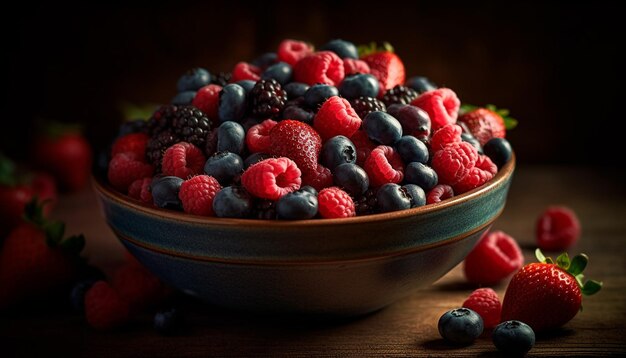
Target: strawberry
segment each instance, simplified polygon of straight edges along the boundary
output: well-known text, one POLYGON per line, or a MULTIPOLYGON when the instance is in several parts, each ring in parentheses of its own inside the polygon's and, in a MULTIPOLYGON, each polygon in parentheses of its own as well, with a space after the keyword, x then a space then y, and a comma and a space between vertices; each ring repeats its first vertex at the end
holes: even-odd
POLYGON ((464 123, 471 134, 483 145, 492 138, 505 138, 506 130, 514 128, 518 122, 508 116, 508 110, 498 110, 495 106, 489 105, 485 108, 479 108, 465 104, 462 108, 463 114, 459 116, 458 121, 464 123))
POLYGON ((5 240, 0 256, 0 309, 4 309, 25 299, 37 298, 46 294, 52 290, 69 284, 76 279, 80 262, 78 255, 84 245, 84 237, 80 235, 63 239, 64 229, 64 223, 44 219, 41 205, 35 199, 25 206, 25 216, 29 221, 15 228, 5 240))
POLYGON ((319 134, 310 126, 302 122, 294 120, 283 120, 274 126, 270 132, 270 141, 269 154, 279 157, 286 157, 293 160, 304 175, 315 173, 318 165, 318 159, 322 144, 319 134))
POLYGON ((375 43, 372 43, 369 48, 360 47, 361 59, 369 65, 370 73, 378 79, 380 83, 380 92, 381 96, 387 90, 399 85, 404 84, 405 78, 405 68, 403 63, 399 57, 393 52, 393 49, 390 44, 384 43, 382 51, 378 49, 375 43))
POLYGON ((130 305, 110 284, 105 281, 98 281, 85 293, 85 314, 88 324, 92 327, 99 330, 109 330, 123 325, 129 321, 131 312, 130 305))
POLYGON ((531 326, 535 332, 543 331, 559 327, 570 321, 581 309, 582 294, 587 295, 593 295, 601 289, 602 283, 592 280, 582 282, 583 277, 582 273, 588 262, 588 257, 584 254, 577 255, 570 260, 566 252, 561 254, 554 263, 550 257, 546 258, 538 248, 535 253, 540 263, 528 264, 515 274, 506 290, 502 308, 502 321, 519 320, 531 326))
POLYGON ((92 158, 92 150, 90 144, 75 126, 64 125, 60 124, 49 124, 46 128, 46 133, 38 136, 35 140, 32 147, 32 154, 34 162, 40 167, 53 175, 62 190, 71 191, 76 191, 84 187, 87 183, 90 177, 92 158))

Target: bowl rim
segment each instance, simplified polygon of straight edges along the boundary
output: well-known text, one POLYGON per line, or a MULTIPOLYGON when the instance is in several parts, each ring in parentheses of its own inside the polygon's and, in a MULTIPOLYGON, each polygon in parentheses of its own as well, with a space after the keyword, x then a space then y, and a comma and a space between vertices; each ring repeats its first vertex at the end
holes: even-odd
POLYGON ((237 226, 273 228, 279 229, 283 228, 329 226, 341 224, 359 224, 400 219, 417 215, 436 212, 474 199, 493 189, 502 185, 511 177, 516 165, 516 158, 513 152, 511 157, 489 182, 467 192, 442 201, 438 203, 428 204, 420 207, 390 212, 343 218, 295 220, 270 220, 212 217, 195 215, 166 209, 148 206, 137 200, 120 193, 98 176, 92 174, 92 183, 95 191, 111 200, 115 201, 122 205, 151 216, 162 217, 167 219, 191 223, 218 226, 237 226))

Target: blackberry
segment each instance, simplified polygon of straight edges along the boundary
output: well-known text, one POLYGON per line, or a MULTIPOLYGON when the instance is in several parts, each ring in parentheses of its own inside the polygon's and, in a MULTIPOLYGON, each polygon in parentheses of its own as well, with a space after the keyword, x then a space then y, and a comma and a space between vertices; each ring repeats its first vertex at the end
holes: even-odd
POLYGON ((147 144, 146 148, 146 152, 147 158, 150 163, 154 164, 157 169, 157 172, 160 172, 162 158, 165 151, 168 148, 179 141, 177 137, 173 135, 170 130, 165 130, 156 134, 150 138, 147 144))
POLYGON ((386 111, 386 107, 384 103, 376 98, 370 97, 359 97, 350 102, 353 108, 359 117, 363 119, 368 113, 375 111, 386 111))
POLYGON ((148 121, 147 126, 148 134, 152 137, 162 132, 171 128, 172 124, 172 120, 175 113, 178 109, 178 106, 174 105, 163 105, 155 111, 151 117, 148 121))
POLYGON ((387 107, 388 107, 394 104, 410 104, 410 102, 418 96, 418 93, 414 90, 408 87, 400 85, 398 85, 390 89, 384 93, 382 100, 387 107))
POLYGON ((287 102, 287 93, 275 79, 265 79, 257 82, 250 93, 252 109, 252 114, 257 117, 268 118, 277 118, 287 102))
POLYGON ((372 190, 373 189, 368 189, 365 193, 358 197, 354 199, 356 213, 358 217, 359 216, 373 214, 378 212, 377 206, 378 206, 376 191, 372 190))
POLYGON ((258 199, 253 203, 253 207, 251 211, 251 216, 253 219, 270 220, 276 219, 276 204, 274 201, 263 199, 258 199))
POLYGON ((179 106, 172 119, 172 131, 175 136, 179 138, 179 141, 183 141, 188 142, 200 148, 204 148, 205 146, 207 135, 209 134, 211 127, 211 121, 203 112, 194 106, 189 105, 187 106, 179 106))
POLYGON ((229 72, 220 72, 216 75, 212 75, 211 78, 211 84, 215 84, 223 87, 229 83, 233 75, 229 72))

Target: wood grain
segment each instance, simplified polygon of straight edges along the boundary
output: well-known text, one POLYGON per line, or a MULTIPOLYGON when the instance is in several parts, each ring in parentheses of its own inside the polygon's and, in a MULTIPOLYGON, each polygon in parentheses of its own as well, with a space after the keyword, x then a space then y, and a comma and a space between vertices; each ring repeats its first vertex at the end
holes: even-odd
MULTIPOLYGON (((181 303, 187 314, 187 330, 176 337, 160 337, 151 328, 151 317, 147 315, 138 318, 122 331, 104 333, 91 330, 80 315, 67 312, 27 312, 0 317, 0 349, 12 356, 38 356, 42 355, 103 357, 118 356, 177 356, 184 357, 207 356, 327 357, 348 356, 363 357, 378 356, 393 357, 416 356, 499 356, 487 334, 469 347, 449 347, 439 336, 436 325, 440 315, 447 310, 459 306, 473 288, 464 282, 460 265, 433 285, 379 312, 356 319, 330 322, 294 317, 266 316, 227 311, 185 299, 181 303)), ((557 332, 539 337, 529 356, 601 356, 626 354, 626 327, 626 263, 624 259, 626 234, 626 194, 621 173, 595 168, 521 167, 516 173, 505 211, 493 228, 504 230, 518 239, 524 250, 527 261, 533 260, 534 222, 538 214, 548 205, 558 203, 570 206, 579 214, 583 227, 582 239, 571 252, 585 251, 591 258, 586 276, 604 281, 603 290, 595 296, 584 299, 584 310, 573 320, 557 332)), ((94 264, 110 269, 122 260, 123 250, 106 226, 91 191, 62 198, 56 214, 68 222, 68 230, 73 232, 83 231, 88 237, 87 254, 94 264)), ((502 299, 506 283, 494 287, 502 299)))

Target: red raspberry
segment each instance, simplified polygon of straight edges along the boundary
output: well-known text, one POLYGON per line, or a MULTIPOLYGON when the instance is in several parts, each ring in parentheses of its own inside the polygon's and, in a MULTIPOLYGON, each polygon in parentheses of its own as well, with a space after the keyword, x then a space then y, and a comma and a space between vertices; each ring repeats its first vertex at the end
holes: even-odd
POLYGON ((581 228, 580 223, 574 211, 569 208, 562 206, 552 206, 547 208, 537 220, 536 229, 536 237, 537 243, 540 249, 548 251, 565 251, 577 241, 581 232, 581 228))
POLYGON ((468 308, 476 312, 482 317, 485 328, 493 328, 500 323, 501 317, 502 306, 497 294, 492 288, 479 288, 472 292, 468 298, 463 303, 462 307, 468 308))
POLYGON ((114 289, 105 281, 98 281, 85 293, 85 311, 86 319, 89 325, 96 329, 103 330, 108 330, 123 325, 129 321, 130 309, 128 302, 121 298, 118 292, 114 289))
POLYGON ((115 188, 121 192, 126 193, 129 187, 135 180, 147 177, 151 177, 154 171, 154 166, 143 162, 137 154, 132 152, 125 153, 118 153, 110 161, 108 169, 108 179, 110 184, 115 188))
POLYGON ((353 201, 349 194, 337 187, 329 187, 320 191, 318 195, 318 206, 320 215, 324 218, 339 218, 352 217, 356 215, 355 206, 353 201))
POLYGON ((319 154, 322 146, 321 139, 317 132, 310 126, 302 122, 294 120, 283 120, 274 126, 270 132, 270 143, 269 154, 279 157, 286 157, 291 159, 296 163, 298 168, 304 175, 313 172, 317 169, 319 154))
POLYGON ((349 138, 360 128, 362 121, 356 113, 350 104, 346 99, 336 96, 332 96, 324 102, 315 116, 313 125, 324 141, 337 135, 343 135, 349 138))
POLYGON ((524 259, 520 248, 515 240, 507 234, 501 231, 486 232, 471 252, 469 253, 464 262, 464 270, 467 280, 473 283, 485 285, 495 284, 521 268, 524 262, 524 259))
POLYGON ((219 125, 218 114, 219 98, 219 94, 223 87, 215 84, 210 84, 203 87, 198 90, 191 104, 199 109, 207 115, 215 126, 219 125))
POLYGON ((444 149, 436 151, 432 159, 432 167, 438 175, 439 183, 451 185, 453 186, 466 176, 474 166, 479 156, 477 149, 469 143, 465 142, 448 144, 444 149))
POLYGON ((262 152, 268 152, 271 145, 270 139, 269 135, 272 129, 278 122, 268 119, 260 123, 251 127, 246 134, 246 144, 248 149, 251 153, 262 152))
POLYGON ((334 52, 328 51, 321 51, 309 55, 300 60, 294 67, 294 78, 296 82, 302 82, 311 85, 318 83, 326 84, 336 86, 344 79, 344 71, 343 62, 334 52))
POLYGON ((452 187, 448 185, 442 184, 438 184, 428 192, 427 197, 427 204, 431 204, 440 202, 447 199, 454 197, 454 192, 452 187))
POLYGON ((288 193, 298 190, 301 185, 301 172, 295 162, 288 158, 282 157, 266 159, 251 166, 242 174, 241 182, 245 189, 254 196, 265 199, 276 200, 288 193))
POLYGON ((479 155, 474 167, 469 172, 469 173, 453 186, 455 193, 460 194, 469 191, 482 185, 493 178, 497 172, 497 167, 490 159, 490 158, 484 155, 479 155))
POLYGON ((117 154, 127 152, 132 152, 136 154, 138 158, 143 158, 144 162, 145 160, 146 146, 149 139, 148 135, 144 133, 132 133, 123 136, 117 139, 114 143, 112 147, 111 156, 113 157, 117 154))
POLYGON ((151 177, 145 177, 147 178, 139 179, 135 180, 129 187, 128 191, 128 195, 133 198, 141 201, 145 203, 153 203, 150 186, 152 179, 151 177))
POLYGON ((348 58, 343 59, 344 68, 344 72, 345 76, 356 74, 370 74, 370 68, 368 64, 364 61, 356 59, 348 58))
POLYGON ((262 72, 260 68, 251 64, 244 62, 238 62, 235 66, 232 72, 232 77, 230 82, 233 83, 243 80, 249 80, 256 81, 260 80, 260 76, 262 72))
POLYGON ((462 129, 461 127, 455 124, 447 124, 434 132, 430 140, 430 145, 432 152, 438 151, 444 148, 448 144, 453 143, 457 143, 462 141, 461 137, 462 129))
POLYGON ((201 150, 192 144, 185 142, 180 142, 173 145, 166 150, 163 156, 162 165, 162 173, 169 176, 176 176, 185 179, 189 177, 203 172, 203 168, 206 161, 205 157, 201 150))
POLYGON ((300 60, 313 52, 313 47, 309 44, 305 42, 287 39, 284 39, 279 45, 277 53, 278 60, 286 63, 293 66, 300 60))
POLYGON ((365 161, 364 168, 368 175, 371 187, 377 187, 387 183, 398 183, 402 182, 404 175, 404 164, 400 156, 392 147, 381 145, 372 150, 372 151, 365 161))
POLYGON ((452 90, 447 88, 440 88, 435 90, 429 91, 422 94, 412 101, 411 104, 420 108, 427 112, 431 120, 432 129, 436 130, 447 124, 456 123, 460 106, 460 101, 452 90))
POLYGON ((350 139, 355 146, 357 151, 357 165, 363 166, 367 158, 370 154, 373 149, 378 145, 372 141, 368 136, 366 131, 361 129, 356 131, 350 138, 350 139))
POLYGON ((182 202, 184 211, 191 214, 207 216, 214 216, 213 205, 213 200, 215 196, 221 189, 219 182, 214 178, 208 175, 197 175, 183 182, 179 192, 179 197, 182 202))
POLYGON ((168 298, 172 291, 166 286, 155 276, 135 260, 132 260, 122 266, 115 271, 113 275, 112 284, 113 288, 118 292, 120 297, 128 303, 133 313, 144 311, 147 309, 155 307, 163 302, 168 298))
POLYGON ((333 176, 330 170, 319 163, 315 171, 302 176, 302 186, 308 185, 313 187, 318 191, 333 185, 333 176))

